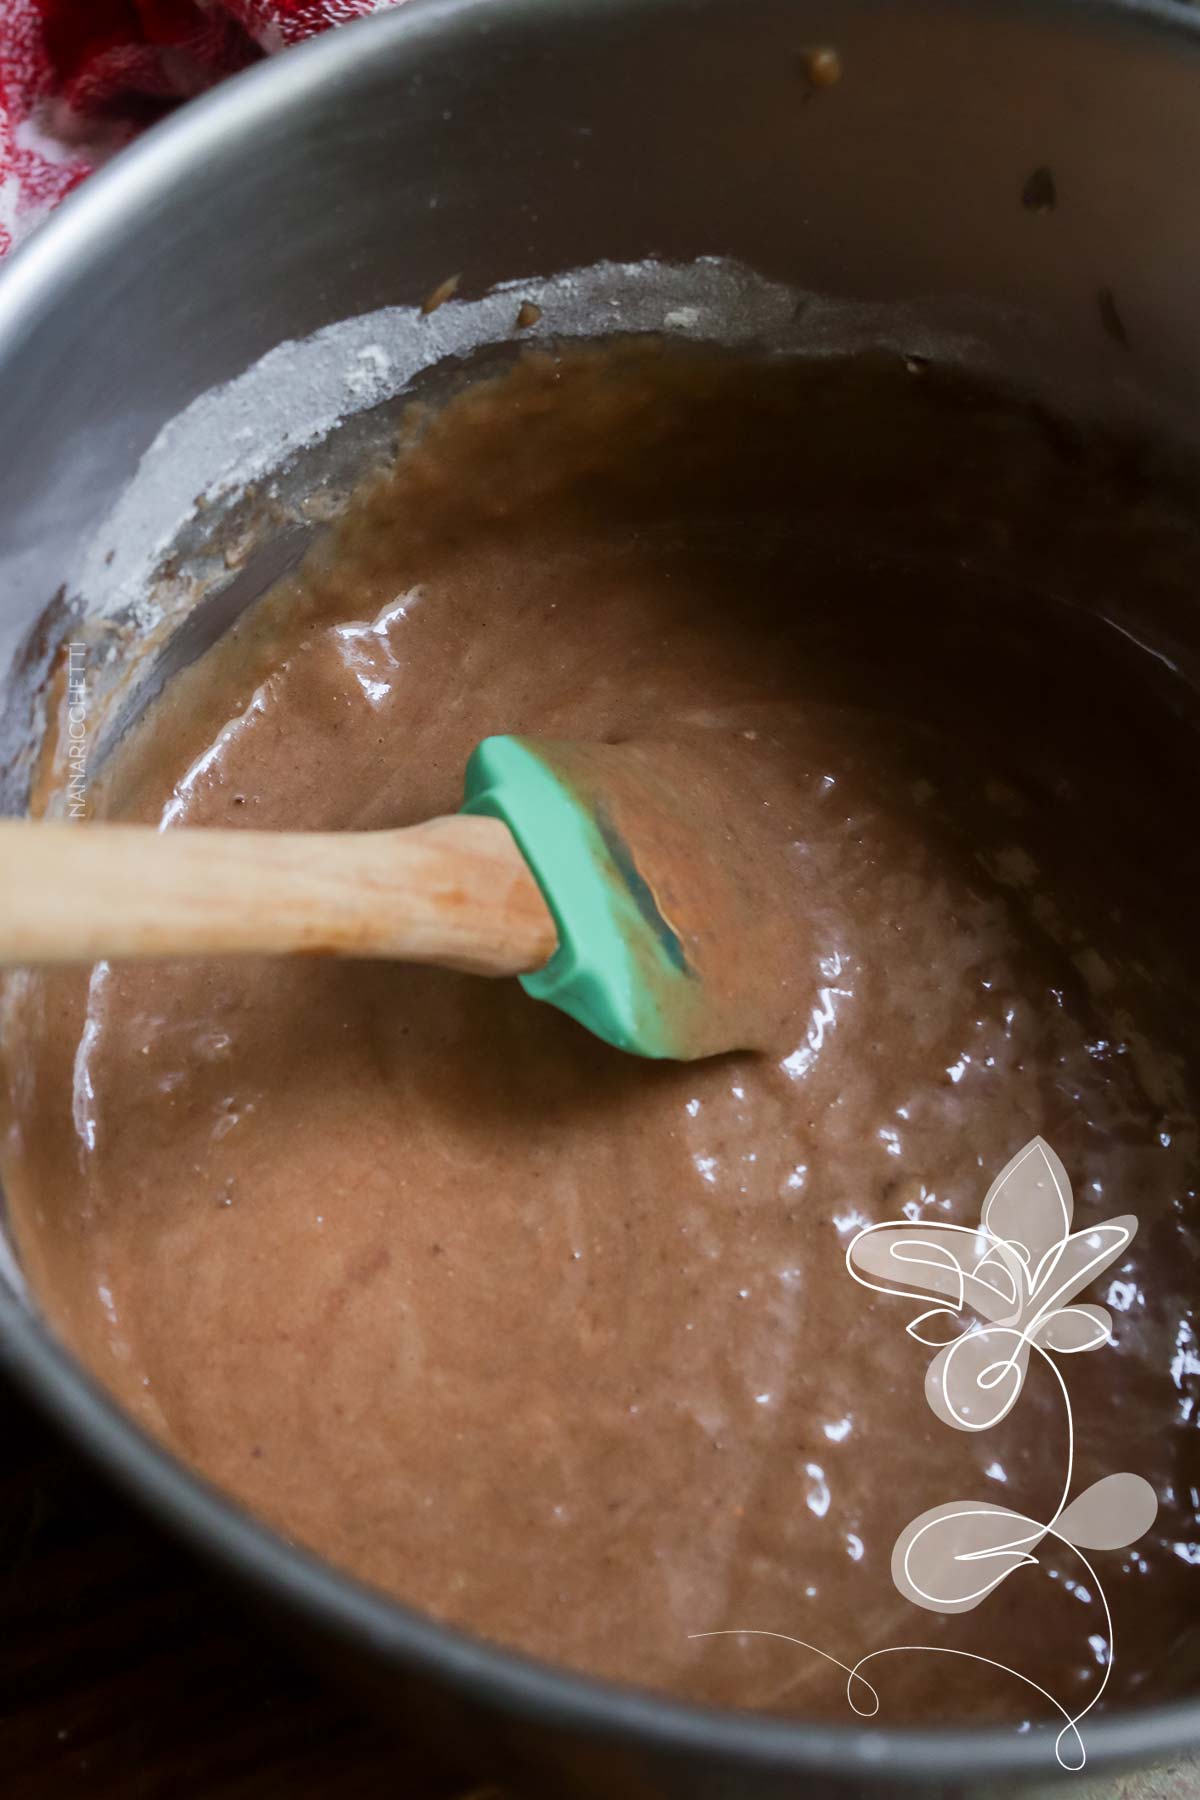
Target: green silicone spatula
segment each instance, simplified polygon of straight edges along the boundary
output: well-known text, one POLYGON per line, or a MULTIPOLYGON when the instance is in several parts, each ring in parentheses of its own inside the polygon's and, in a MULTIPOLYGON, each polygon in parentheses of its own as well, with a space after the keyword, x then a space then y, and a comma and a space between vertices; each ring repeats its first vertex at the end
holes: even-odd
POLYGON ((650 746, 572 744, 492 736, 469 759, 462 813, 404 829, 357 833, 287 833, 20 821, 0 822, 7 879, 0 894, 0 962, 10 964, 250 954, 323 954, 427 962, 485 975, 519 977, 528 994, 563 1010, 608 1043, 639 1056, 687 1060, 755 1043, 753 1016, 740 991, 739 933, 747 899, 731 820, 706 818, 699 829, 686 780, 672 776, 650 746))

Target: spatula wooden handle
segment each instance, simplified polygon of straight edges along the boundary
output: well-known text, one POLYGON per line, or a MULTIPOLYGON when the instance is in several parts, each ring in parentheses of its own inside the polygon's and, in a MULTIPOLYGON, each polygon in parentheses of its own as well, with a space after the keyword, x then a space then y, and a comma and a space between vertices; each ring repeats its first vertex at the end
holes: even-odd
POLYGON ((0 822, 0 963, 12 965, 116 959, 295 953, 398 959, 502 976, 532 971, 546 962, 558 943, 553 918, 506 825, 488 817, 450 816, 407 829, 360 833, 296 834, 86 823, 0 822))

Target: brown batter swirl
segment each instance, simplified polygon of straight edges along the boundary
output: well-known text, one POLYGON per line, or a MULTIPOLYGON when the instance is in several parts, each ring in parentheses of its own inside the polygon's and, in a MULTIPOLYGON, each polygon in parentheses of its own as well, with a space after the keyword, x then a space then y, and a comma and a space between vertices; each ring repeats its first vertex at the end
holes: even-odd
MULTIPOLYGON (((1066 1443, 1061 1394, 1036 1366, 1011 1417, 979 1437, 946 1428, 924 1401, 929 1351, 904 1334, 913 1307, 855 1285, 844 1252, 860 1225, 902 1215, 974 1224, 990 1178, 1037 1132, 1063 1157, 1081 1223, 1136 1212, 1139 1236, 1089 1297, 1114 1311, 1116 1345, 1066 1362, 1077 1428, 1075 1485, 1133 1469, 1158 1491, 1157 1524, 1132 1550, 1095 1555, 1112 1611, 1115 1661, 1105 1703, 1181 1690, 1194 1675, 1200 1553, 1196 1443, 1196 742, 1188 686, 1092 615, 1138 593, 1159 624, 1200 587, 1200 547, 1182 504, 1123 447, 1088 443, 1011 401, 881 357, 808 366, 641 345, 532 357, 423 417, 396 469, 360 497, 324 552, 170 690, 111 766, 93 804, 113 817, 268 828, 394 827, 455 808, 470 748, 494 731, 664 747, 675 768, 736 768, 747 839, 783 878, 755 925, 754 955, 787 997, 781 1053, 657 1067, 619 1056, 510 985, 403 967, 319 961, 110 968, 14 977, 9 996, 5 1165, 25 1269, 56 1328, 150 1430, 290 1537, 435 1615, 569 1666, 734 1704, 847 1718, 844 1672, 798 1644, 728 1630, 786 1634, 847 1663, 888 1644, 936 1644, 1007 1662, 1076 1709, 1095 1693, 1110 1649, 1101 1608, 1063 1545, 969 1613, 944 1619, 903 1601, 888 1569, 895 1537, 922 1509, 969 1494, 1049 1517, 1062 1487, 1066 1443)), ((886 1657, 872 1671, 886 1720, 1049 1717, 1033 1689, 964 1658, 886 1657)))

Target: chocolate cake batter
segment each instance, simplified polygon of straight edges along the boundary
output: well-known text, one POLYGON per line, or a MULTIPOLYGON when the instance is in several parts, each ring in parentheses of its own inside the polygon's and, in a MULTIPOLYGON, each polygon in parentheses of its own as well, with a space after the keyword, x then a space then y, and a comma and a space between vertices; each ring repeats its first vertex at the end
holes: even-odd
MULTIPOLYGON (((735 769, 746 837, 782 876, 754 925, 754 954, 788 998, 768 1052, 658 1067, 618 1055, 510 984, 406 967, 321 960, 115 967, 14 976, 8 992, 5 1171, 24 1267, 55 1328, 146 1427, 283 1534, 438 1617, 570 1667, 732 1704, 847 1719, 842 1663, 895 1643, 943 1646, 1006 1662, 1074 1709, 1087 1705, 1116 1646, 1105 1704, 1177 1692, 1195 1680, 1200 1568, 1196 1442, 1196 741, 1190 691, 1165 663, 1095 617, 1140 596, 1153 623, 1200 588, 1200 557, 1185 506, 1124 447, 1089 442, 1014 402, 898 358, 794 365, 641 344, 532 357, 407 420, 398 466, 360 495, 323 551, 169 690, 92 790, 94 812, 179 826, 393 827, 455 809, 470 748, 494 731, 661 747, 675 769, 735 769), (1061 1361, 1075 1412, 1075 1491, 1116 1470, 1143 1474, 1160 1498, 1154 1529, 1129 1550, 1095 1554, 1114 1628, 1071 1551, 1052 1544, 973 1612, 942 1618, 903 1601, 888 1569, 894 1539, 923 1508, 974 1497, 1049 1518, 1066 1475, 1062 1395, 1036 1360, 1011 1416, 978 1437, 947 1428, 925 1403, 929 1350, 904 1333, 917 1306, 855 1285, 843 1258, 862 1224, 900 1216, 976 1224, 990 1179, 1037 1132, 1059 1152, 1074 1184, 1077 1226, 1134 1211, 1139 1235, 1087 1298, 1113 1311, 1115 1345, 1061 1361)), ((1033 1689, 978 1662, 926 1653, 884 1658, 871 1669, 885 1721, 1052 1718, 1033 1689)))

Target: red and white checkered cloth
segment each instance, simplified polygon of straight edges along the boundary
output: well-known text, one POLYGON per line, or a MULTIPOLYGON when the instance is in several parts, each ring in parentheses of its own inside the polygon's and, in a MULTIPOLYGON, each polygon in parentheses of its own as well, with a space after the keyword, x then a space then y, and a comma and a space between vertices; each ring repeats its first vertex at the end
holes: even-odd
POLYGON ((179 100, 188 98, 263 55, 283 48, 328 27, 399 4, 402 0, 0 0, 0 257, 31 229, 103 158, 179 100))

